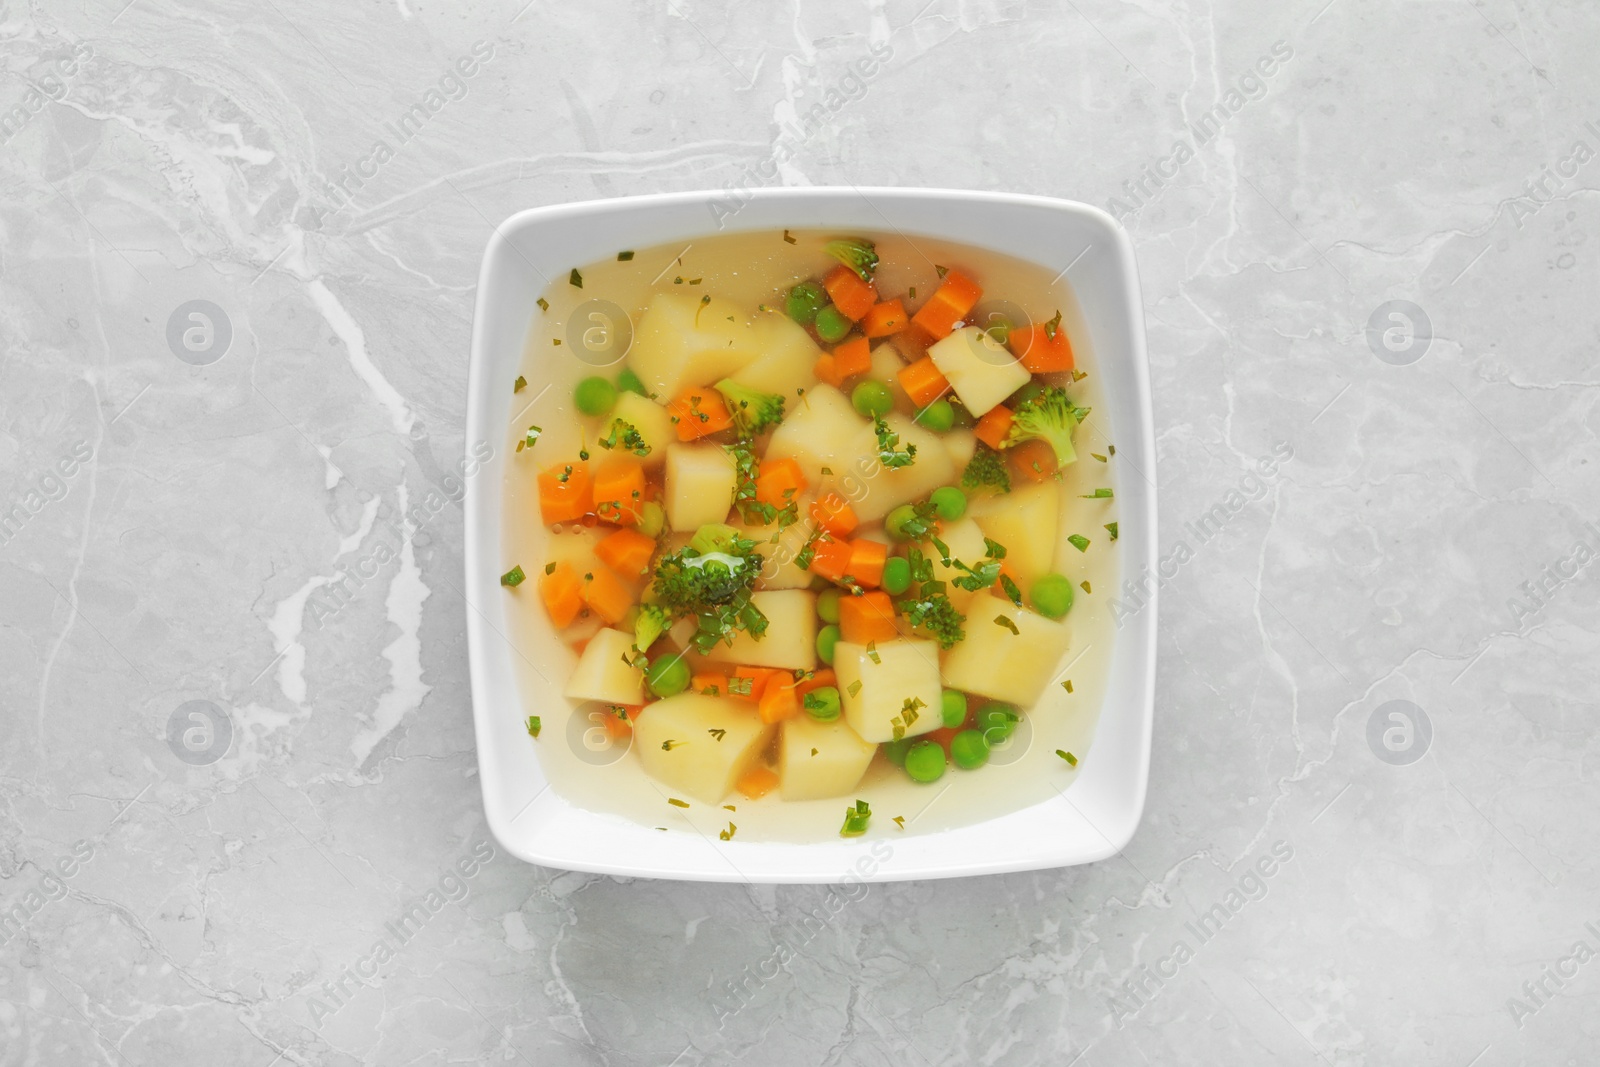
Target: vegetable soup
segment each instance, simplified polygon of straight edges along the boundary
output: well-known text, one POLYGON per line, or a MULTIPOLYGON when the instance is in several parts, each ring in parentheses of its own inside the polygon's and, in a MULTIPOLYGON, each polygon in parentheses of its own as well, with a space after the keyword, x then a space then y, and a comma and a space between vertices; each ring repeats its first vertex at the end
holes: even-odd
POLYGON ((1044 267, 978 248, 917 236, 790 231, 716 235, 681 246, 628 249, 555 280, 540 297, 527 339, 507 443, 504 591, 526 699, 529 739, 556 792, 581 806, 660 828, 742 840, 803 840, 930 831, 975 822, 1040 802, 1066 787, 1089 753, 1115 633, 1111 607, 1119 579, 1115 437, 1103 414, 1087 331, 1068 282, 1044 267), (566 702, 537 702, 554 686, 566 702))

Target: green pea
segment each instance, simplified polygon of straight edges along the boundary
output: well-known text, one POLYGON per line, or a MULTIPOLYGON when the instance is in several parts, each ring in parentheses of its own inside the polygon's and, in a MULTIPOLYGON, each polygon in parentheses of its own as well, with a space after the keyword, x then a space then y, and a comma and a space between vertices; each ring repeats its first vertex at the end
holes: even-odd
POLYGON ((619 375, 616 383, 619 391, 632 392, 642 396, 648 395, 643 383, 636 373, 625 367, 619 375))
POLYGON ((617 398, 617 389, 605 377, 591 376, 579 382, 574 391, 575 404, 584 415, 601 416, 610 411, 617 398))
POLYGON ((905 524, 916 519, 916 513, 912 505, 900 505, 891 510, 884 520, 885 532, 893 539, 903 541, 909 539, 904 531, 905 524))
POLYGON ((967 499, 962 490, 954 486, 943 486, 930 493, 930 501, 934 504, 940 518, 947 521, 954 521, 963 517, 967 508, 967 499))
POLYGON ((1046 386, 1035 380, 1031 380, 1016 391, 1007 401, 1007 406, 1014 410, 1018 407, 1044 392, 1046 386))
POLYGON ((909 589, 911 581, 910 563, 903 557, 896 556, 886 559, 880 583, 882 590, 891 595, 900 595, 909 589))
POLYGON ((977 727, 991 747, 996 746, 1007 740, 1015 730, 1021 718, 1020 711, 1015 705, 999 702, 991 702, 978 711, 976 718, 977 727))
POLYGON ((656 658, 646 671, 646 682, 652 693, 659 697, 669 697, 682 692, 690 686, 691 674, 689 665, 680 653, 656 658))
POLYGON ((888 413, 893 407, 893 396, 888 385, 876 380, 868 379, 857 384, 852 392, 852 403, 857 412, 869 418, 878 418, 888 413))
POLYGON ((954 728, 962 726, 966 720, 968 710, 967 697, 960 691, 945 689, 941 695, 941 706, 943 726, 949 728, 954 728))
POLYGON ((843 340, 853 326, 852 322, 834 306, 830 304, 816 312, 814 326, 819 336, 823 341, 831 344, 843 340))
POLYGON ((1030 588, 1029 594, 1033 607, 1041 614, 1053 619, 1058 619, 1069 613, 1074 601, 1074 592, 1072 583, 1063 575, 1052 573, 1037 578, 1030 588))
POLYGON ((946 763, 945 753, 942 747, 935 742, 923 740, 913 743, 906 753, 904 766, 907 773, 913 780, 924 783, 930 783, 939 779, 944 774, 946 763))
POLYGON ((654 501, 644 501, 640 507, 640 513, 635 525, 637 531, 653 538, 658 537, 664 529, 665 523, 665 513, 662 505, 654 501))
POLYGON ((841 713, 840 693, 836 687, 820 687, 805 695, 802 701, 805 710, 813 719, 823 722, 837 721, 841 713))
POLYGON ((840 620, 839 602, 843 593, 838 587, 831 586, 819 593, 816 602, 816 613, 826 623, 837 624, 840 620))
POLYGON ((883 743, 882 747, 886 758, 894 765, 898 767, 904 767, 906 760, 907 753, 913 742, 907 738, 883 743))
POLYGON ((970 770, 983 766, 989 758, 990 746, 983 733, 975 729, 968 729, 956 734, 951 740, 950 756, 953 762, 960 768, 970 770))
POLYGON ((834 661, 835 646, 840 639, 841 633, 839 626, 830 624, 819 629, 816 639, 816 647, 819 658, 825 664, 832 665, 834 661))
POLYGON ((802 282, 791 288, 785 299, 785 312, 793 320, 804 326, 813 325, 819 309, 827 304, 827 297, 821 286, 813 282, 802 282))
POLYGON ((955 425, 955 410, 947 400, 941 398, 933 401, 914 415, 914 421, 925 428, 937 432, 947 432, 955 425))

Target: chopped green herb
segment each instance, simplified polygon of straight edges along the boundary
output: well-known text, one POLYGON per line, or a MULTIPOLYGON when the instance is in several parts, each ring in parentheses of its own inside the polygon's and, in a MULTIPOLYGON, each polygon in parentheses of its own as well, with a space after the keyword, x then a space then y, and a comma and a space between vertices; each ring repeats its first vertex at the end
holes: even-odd
POLYGON ((847 808, 840 834, 844 837, 861 836, 867 829, 871 814, 869 802, 858 799, 853 807, 847 808))
POLYGON ((688 742, 679 741, 672 739, 667 739, 662 742, 661 747, 662 751, 671 751, 673 748, 682 746, 688 742))
POLYGON ((1084 494, 1079 497, 1082 499, 1109 499, 1113 498, 1113 492, 1112 488, 1102 487, 1095 489, 1091 494, 1084 494))
POLYGON ((788 229, 785 229, 783 233, 783 240, 787 243, 796 245, 797 241, 792 235, 788 229))
POLYGON ((1047 339, 1053 341, 1059 330, 1062 319, 1062 314, 1058 309, 1053 318, 1044 324, 1044 328, 1047 339))
POLYGON ((1015 636, 1020 636, 1020 632, 1015 622, 1010 618, 1002 614, 995 617, 994 622, 999 625, 1007 629, 1015 636))
POLYGON ((1107 462, 1107 457, 1104 455, 1096 453, 1090 453, 1091 457, 1098 461, 1103 463, 1107 462))
POLYGON ((1090 543, 1089 539, 1079 534, 1072 534, 1067 538, 1070 543, 1081 552, 1085 552, 1090 543))
POLYGON ((548 562, 544 568, 544 572, 546 575, 550 575, 554 573, 557 567, 556 562, 548 562))
POLYGON ((725 810, 733 811, 737 811, 736 806, 730 804, 726 804, 722 806, 725 810))
POLYGON ((675 276, 674 280, 674 284, 683 284, 684 280, 683 276, 675 276))
POLYGON ((523 443, 526 447, 532 449, 542 434, 542 428, 536 425, 530 425, 526 433, 523 443))
POLYGON ((728 688, 730 695, 750 696, 752 692, 754 677, 734 677, 729 679, 728 688))
POLYGON ((538 716, 529 716, 526 725, 527 733, 534 738, 538 738, 542 728, 541 718, 538 716))
POLYGON ((635 253, 630 250, 622 251, 617 254, 617 260, 623 262, 631 261, 634 257, 635 253))
POLYGON ((885 467, 891 469, 903 468, 912 464, 917 451, 916 444, 908 444, 904 450, 898 450, 899 435, 891 430, 882 418, 877 418, 874 424, 878 447, 877 459, 885 467))
POLYGON ((579 289, 583 289, 583 281, 582 276, 577 268, 573 268, 569 275, 569 284, 579 289))
POLYGON ((1022 595, 1020 589, 1009 575, 1001 574, 999 580, 1003 590, 1008 598, 1019 608, 1022 604, 1022 595))
POLYGON ((693 278, 695 279, 690 279, 689 284, 692 285, 700 285, 703 280, 702 278, 693 278))
POLYGON ((514 383, 514 393, 519 392, 527 386, 526 377, 518 375, 514 383))
POLYGON ((1087 372, 1082 371, 1074 368, 1071 373, 1072 379, 1075 383, 1082 380, 1088 376, 1087 372))
POLYGON ((548 301, 542 297, 539 297, 536 302, 542 311, 548 311, 549 307, 548 301))
POLYGON ((1109 533, 1111 541, 1117 541, 1119 534, 1119 526, 1118 522, 1104 523, 1104 527, 1109 533))
POLYGON ((1086 579, 1079 584, 1086 594, 1092 593, 1090 582, 1086 579))
POLYGON ((1073 684, 1071 679, 1067 679, 1062 682, 1063 689, 1070 694, 1074 692, 1073 684))
POLYGON ((949 271, 949 268, 935 264, 935 269, 938 276, 941 279, 945 278, 949 271))
POLYGON ((1065 750, 1057 749, 1056 754, 1064 760, 1070 767, 1076 767, 1078 763, 1078 759, 1071 753, 1065 750))
POLYGON ((847 690, 852 697, 857 696, 861 690, 862 686, 862 682, 859 679, 851 683, 847 688, 847 690))
POLYGON ((1108 455, 1115 456, 1116 452, 1116 449, 1114 445, 1108 445, 1108 455))
POLYGON ((916 300, 916 290, 915 286, 911 286, 908 291, 908 295, 909 299, 916 300))
POLYGON ((896 816, 892 819, 902 831, 905 825, 905 821, 903 816, 896 816))
POLYGON ((519 564, 515 565, 512 569, 502 575, 500 581, 503 586, 514 587, 520 584, 525 578, 525 574, 519 564))
POLYGON ((689 803, 677 798, 672 798, 667 798, 669 804, 681 808, 688 808, 690 807, 689 803))
POLYGON ((869 641, 865 650, 869 658, 876 664, 881 664, 881 658, 876 648, 875 641, 869 641))
POLYGON ((719 832, 719 839, 723 841, 728 841, 732 839, 737 829, 736 825, 730 821, 727 829, 719 832))

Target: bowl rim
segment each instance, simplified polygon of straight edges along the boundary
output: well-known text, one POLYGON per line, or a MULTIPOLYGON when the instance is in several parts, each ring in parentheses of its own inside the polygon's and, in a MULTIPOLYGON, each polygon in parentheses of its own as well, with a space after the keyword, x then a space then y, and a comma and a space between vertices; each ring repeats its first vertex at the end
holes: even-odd
MULTIPOLYGON (((529 846, 526 835, 512 830, 504 808, 491 797, 501 769, 487 754, 496 744, 493 714, 504 706, 491 697, 504 689, 490 662, 490 619, 470 598, 487 574, 498 584, 498 562, 484 557, 483 545, 499 545, 503 513, 493 500, 502 496, 499 453, 484 465, 495 476, 465 478, 463 557, 471 696, 480 791, 490 832, 508 853, 532 864, 599 874, 684 880, 783 884, 899 881, 1047 869, 1108 859, 1124 849, 1139 826, 1147 800, 1153 723, 1159 584, 1147 590, 1133 627, 1118 634, 1118 643, 1138 642, 1127 680, 1137 699, 1119 714, 1135 716, 1136 750, 1132 755, 1133 792, 1112 819, 1090 819, 1070 797, 1083 771, 1056 797, 977 823, 903 840, 954 839, 1064 803, 1101 842, 1089 848, 1042 845, 1030 852, 982 860, 923 860, 910 865, 860 862, 840 866, 842 848, 864 849, 872 841, 800 843, 748 841, 705 845, 713 851, 740 855, 741 864, 722 857, 712 863, 686 855, 678 862, 622 858, 529 846), (816 864, 796 863, 789 856, 814 852, 816 864)), ((917 204, 943 203, 1041 211, 1076 217, 1105 235, 1121 268, 1114 288, 1122 303, 1105 314, 1120 314, 1130 350, 1122 354, 1125 377, 1106 375, 1105 393, 1124 392, 1136 425, 1116 427, 1119 440, 1135 439, 1150 485, 1140 492, 1146 520, 1136 539, 1125 536, 1122 577, 1156 570, 1158 487, 1146 334, 1137 266, 1129 234, 1113 216, 1092 204, 1032 194, 923 187, 813 186, 666 192, 560 203, 518 210, 492 229, 478 271, 469 361, 464 453, 474 441, 500 441, 504 430, 492 417, 490 365, 497 359, 484 333, 498 295, 496 271, 514 236, 529 228, 607 214, 705 206, 715 220, 715 205, 734 202, 739 212, 753 204, 817 204, 844 199, 917 204)), ((540 801, 554 818, 573 812, 591 815, 553 791, 547 783, 521 811, 540 801)), ((670 240, 775 227, 764 220, 725 228, 712 222, 670 240)), ((926 236, 957 240, 1016 257, 1015 250, 940 233, 937 221, 911 228, 926 236)), ((1087 328, 1102 316, 1085 305, 1080 307, 1087 328)), ((883 228, 899 229, 885 215, 883 228)), ((686 834, 666 835, 693 843, 686 834)))

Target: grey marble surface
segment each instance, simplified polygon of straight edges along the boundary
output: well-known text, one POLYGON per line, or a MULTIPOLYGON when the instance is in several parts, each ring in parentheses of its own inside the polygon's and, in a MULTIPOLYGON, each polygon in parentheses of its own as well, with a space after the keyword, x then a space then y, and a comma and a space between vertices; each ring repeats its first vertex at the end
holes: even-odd
POLYGON ((7 1064, 1261 1064, 1581 1064, 1600 1038, 1600 900, 1595 550, 1600 251, 1600 12, 1576 0, 1183 4, 977 0, 643 4, 91 0, 4 7, 0 27, 0 331, 0 903, 0 1063, 7 1064), (492 222, 529 205, 746 182, 776 156, 776 182, 932 185, 1044 193, 1112 206, 1130 227, 1142 263, 1160 457, 1164 599, 1151 790, 1142 829, 1122 857, 1073 870, 873 888, 806 940, 794 926, 829 890, 633 882, 525 867, 493 847, 481 816, 465 663, 460 506, 449 503, 395 560, 368 562, 387 519, 445 481, 459 457, 475 271, 492 222), (846 69, 874 43, 893 56, 865 83, 846 69), (404 139, 392 127, 419 101, 428 120, 404 139), (1269 478, 1251 473, 1277 447, 1291 454, 1269 478))

